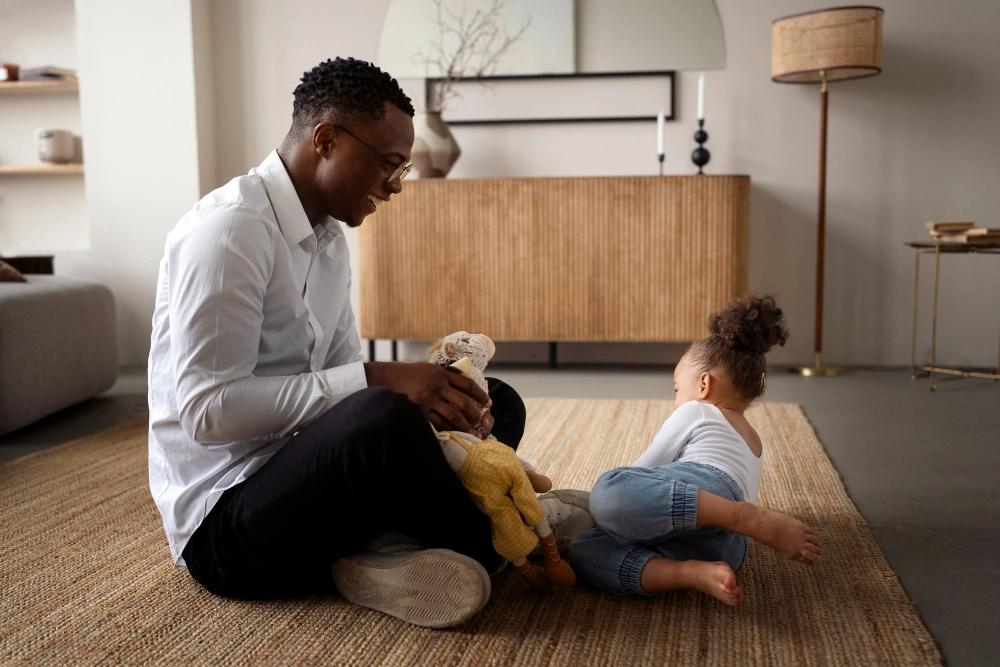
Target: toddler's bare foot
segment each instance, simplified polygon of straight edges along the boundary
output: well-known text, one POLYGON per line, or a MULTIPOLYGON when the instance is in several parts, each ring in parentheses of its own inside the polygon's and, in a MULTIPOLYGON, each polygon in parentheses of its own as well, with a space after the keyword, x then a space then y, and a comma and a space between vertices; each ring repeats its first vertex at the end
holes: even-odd
POLYGON ((730 605, 737 606, 743 602, 744 594, 742 588, 737 585, 735 575, 729 565, 723 561, 711 562, 690 560, 683 563, 690 568, 690 587, 712 596, 730 605))
POLYGON ((726 562, 709 562, 697 560, 678 561, 661 557, 656 557, 649 560, 641 572, 640 585, 646 593, 658 593, 680 589, 696 589, 731 605, 741 605, 744 596, 742 588, 736 584, 735 574, 726 562))
POLYGON ((817 565, 821 562, 822 554, 820 539, 811 528, 804 523, 790 516, 748 503, 741 503, 743 512, 734 531, 748 536, 768 546, 787 558, 810 565, 817 565))

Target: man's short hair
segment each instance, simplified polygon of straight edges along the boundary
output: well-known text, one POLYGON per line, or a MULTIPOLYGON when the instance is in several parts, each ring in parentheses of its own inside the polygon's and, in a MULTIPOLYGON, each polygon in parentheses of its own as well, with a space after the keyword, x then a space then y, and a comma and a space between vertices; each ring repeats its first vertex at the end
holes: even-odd
POLYGON ((293 117, 292 129, 295 135, 325 118, 338 122, 353 120, 380 120, 385 117, 385 103, 391 103, 412 117, 415 113, 410 98, 405 95, 397 81, 388 74, 370 63, 352 58, 338 58, 323 62, 304 74, 294 92, 293 117))

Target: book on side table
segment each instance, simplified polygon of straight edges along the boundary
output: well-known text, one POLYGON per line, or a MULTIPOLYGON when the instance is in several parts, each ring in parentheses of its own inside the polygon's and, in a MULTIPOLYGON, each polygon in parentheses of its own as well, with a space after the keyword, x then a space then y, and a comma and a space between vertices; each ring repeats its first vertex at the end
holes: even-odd
POLYGON ((1000 228, 976 227, 974 222, 926 222, 925 226, 935 243, 946 244, 989 245, 1000 244, 1000 228))

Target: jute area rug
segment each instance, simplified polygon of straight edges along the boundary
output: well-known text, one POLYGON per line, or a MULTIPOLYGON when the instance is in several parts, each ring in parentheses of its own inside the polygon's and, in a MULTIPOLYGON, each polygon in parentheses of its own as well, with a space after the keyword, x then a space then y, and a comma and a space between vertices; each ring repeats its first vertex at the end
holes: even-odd
MULTIPOLYGON (((747 596, 744 605, 734 609, 699 593, 685 591, 641 599, 621 599, 583 587, 541 596, 528 591, 511 570, 495 578, 492 600, 482 613, 461 628, 441 631, 423 629, 350 604, 336 596, 252 603, 217 599, 172 565, 159 517, 147 488, 145 419, 2 465, 0 477, 0 664, 201 664, 486 665, 939 665, 942 660, 932 639, 845 490, 798 405, 764 403, 747 414, 767 444, 759 503, 799 517, 817 529, 826 547, 822 565, 815 569, 787 561, 755 543, 737 577, 747 596)), ((602 471, 633 461, 671 410, 666 401, 536 399, 528 402, 529 423, 521 452, 560 487, 589 488, 602 471)))

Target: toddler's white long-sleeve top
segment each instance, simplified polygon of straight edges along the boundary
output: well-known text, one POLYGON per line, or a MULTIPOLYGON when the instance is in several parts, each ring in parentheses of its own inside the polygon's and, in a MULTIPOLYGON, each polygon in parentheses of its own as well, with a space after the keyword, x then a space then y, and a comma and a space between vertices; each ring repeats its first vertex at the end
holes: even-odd
POLYGON ((756 503, 763 458, 755 456, 744 439, 727 420, 719 408, 712 404, 691 400, 676 408, 664 423, 646 451, 634 462, 634 466, 649 467, 687 461, 709 464, 725 472, 738 483, 746 501, 756 503))

